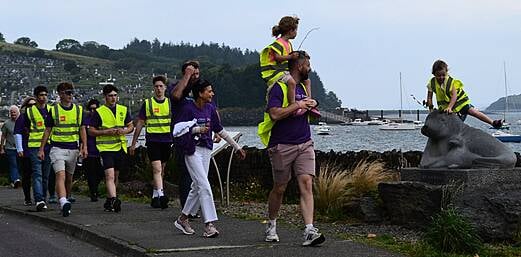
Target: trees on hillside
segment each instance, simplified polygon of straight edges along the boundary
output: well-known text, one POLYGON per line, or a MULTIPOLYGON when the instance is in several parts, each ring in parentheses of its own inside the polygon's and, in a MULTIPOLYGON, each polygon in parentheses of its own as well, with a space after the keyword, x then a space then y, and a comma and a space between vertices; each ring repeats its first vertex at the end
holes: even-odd
POLYGON ((14 41, 14 45, 15 44, 21 45, 34 48, 38 47, 38 44, 34 41, 33 41, 28 37, 21 37, 14 41))
POLYGON ((0 34, 0 42, 5 42, 5 39, 3 34, 1 32, 0 34))
POLYGON ((81 50, 81 44, 77 40, 71 39, 63 39, 56 44, 56 49, 57 51, 61 51, 73 53, 79 53, 81 50))

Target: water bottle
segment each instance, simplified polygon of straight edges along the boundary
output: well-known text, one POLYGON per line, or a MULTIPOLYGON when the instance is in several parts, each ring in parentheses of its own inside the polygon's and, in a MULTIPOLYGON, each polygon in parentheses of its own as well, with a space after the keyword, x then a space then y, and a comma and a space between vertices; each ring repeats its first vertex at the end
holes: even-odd
POLYGON ((77 162, 77 166, 80 167, 82 167, 83 163, 81 162, 83 162, 83 158, 80 156, 78 156, 77 162))

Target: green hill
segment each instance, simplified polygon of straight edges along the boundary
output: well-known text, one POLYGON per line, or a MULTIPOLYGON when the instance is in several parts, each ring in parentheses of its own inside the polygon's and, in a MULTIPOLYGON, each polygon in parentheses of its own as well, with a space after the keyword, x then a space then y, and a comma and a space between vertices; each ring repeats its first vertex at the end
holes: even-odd
MULTIPOLYGON (((498 111, 502 112, 506 110, 506 97, 502 97, 491 104, 485 109, 485 111, 494 112, 498 112, 498 111)), ((517 95, 512 95, 508 96, 508 110, 511 111, 521 111, 521 94, 517 95)))

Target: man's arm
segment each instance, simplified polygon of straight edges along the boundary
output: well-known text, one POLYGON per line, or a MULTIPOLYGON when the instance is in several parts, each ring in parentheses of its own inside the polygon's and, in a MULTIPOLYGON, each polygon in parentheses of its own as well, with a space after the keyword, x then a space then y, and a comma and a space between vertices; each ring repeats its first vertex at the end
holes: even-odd
POLYGON ((40 160, 44 160, 45 155, 44 152, 44 148, 48 140, 51 133, 52 127, 46 127, 42 139, 38 153, 38 156, 40 160))
POLYGON ((136 143, 139 136, 144 125, 144 123, 145 121, 141 119, 138 119, 137 122, 133 137, 131 145, 129 150, 130 155, 134 155, 136 143))
POLYGON ((174 88, 172 93, 171 96, 172 101, 179 101, 181 100, 183 96, 183 92, 187 86, 193 73, 195 72, 195 68, 191 65, 190 65, 185 69, 183 77, 177 84, 174 88))
POLYGON ((294 103, 286 107, 271 107, 268 112, 269 112, 270 118, 275 121, 283 119, 289 116, 299 109, 308 109, 316 106, 316 101, 310 98, 305 98, 305 99, 297 101, 294 103))
POLYGON ((80 138, 81 142, 80 149, 80 154, 82 158, 86 158, 88 154, 87 143, 87 137, 86 126, 84 125, 83 124, 80 128, 80 138))
POLYGON ((433 93, 432 91, 428 91, 427 96, 427 107, 429 108, 429 112, 432 112, 433 108, 432 97, 433 97, 433 93))

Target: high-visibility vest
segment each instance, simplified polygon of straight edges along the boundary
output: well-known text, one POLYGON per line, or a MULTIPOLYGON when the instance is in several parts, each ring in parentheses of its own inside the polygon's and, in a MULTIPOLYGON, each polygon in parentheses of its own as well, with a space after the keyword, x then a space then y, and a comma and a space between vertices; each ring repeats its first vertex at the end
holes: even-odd
MULTIPOLYGON (((41 144, 41 141, 43 137, 45 129, 45 119, 41 114, 37 106, 34 105, 27 109, 27 113, 30 124, 29 129, 28 148, 39 148, 41 144)), ((50 111, 50 106, 46 104, 47 111, 50 111)))
POLYGON ((50 114, 54 121, 54 126, 51 133, 51 141, 56 142, 78 142, 79 138, 79 129, 80 129, 83 112, 82 107, 72 103, 72 110, 65 110, 60 104, 56 103, 50 110, 50 114))
POLYGON ((170 133, 171 123, 171 108, 170 103, 168 98, 165 98, 165 100, 162 104, 157 102, 154 97, 149 98, 151 99, 146 99, 145 102, 146 126, 146 133, 170 133))
POLYGON ((270 58, 270 51, 273 51, 279 55, 286 56, 290 54, 293 50, 291 42, 288 41, 289 49, 286 49, 282 43, 277 40, 276 39, 273 43, 264 48, 261 52, 260 57, 260 61, 261 77, 267 84, 269 86, 273 85, 282 75, 283 77, 283 72, 289 70, 288 65, 288 61, 277 63, 276 60, 270 58))
POLYGON ((431 79, 430 84, 431 89, 436 95, 437 105, 440 110, 445 110, 450 102, 451 98, 451 91, 455 86, 457 94, 457 99, 455 104, 452 109, 454 112, 458 112, 466 105, 470 104, 470 100, 469 98, 463 89, 463 85, 461 81, 452 78, 450 75, 446 81, 445 89, 444 90, 434 77, 431 79))
MULTIPOLYGON (((271 135, 271 131, 276 121, 273 121, 270 116, 268 112, 264 112, 263 122, 259 123, 257 133, 262 143, 266 146, 268 145, 271 135)), ((286 84, 282 82, 278 82, 278 83, 282 90, 283 95, 283 99, 282 108, 284 108, 288 106, 287 94, 287 86, 286 84)), ((301 83, 299 85, 302 87, 306 95, 307 95, 306 87, 301 83)))
MULTIPOLYGON (((125 118, 127 111, 127 107, 122 105, 116 104, 116 116, 105 104, 96 109, 101 119, 102 124, 100 129, 121 128, 125 128, 125 118)), ((127 152, 127 141, 125 135, 104 135, 96 137, 96 143, 97 149, 101 152, 119 151, 123 148, 124 151, 127 152)))

